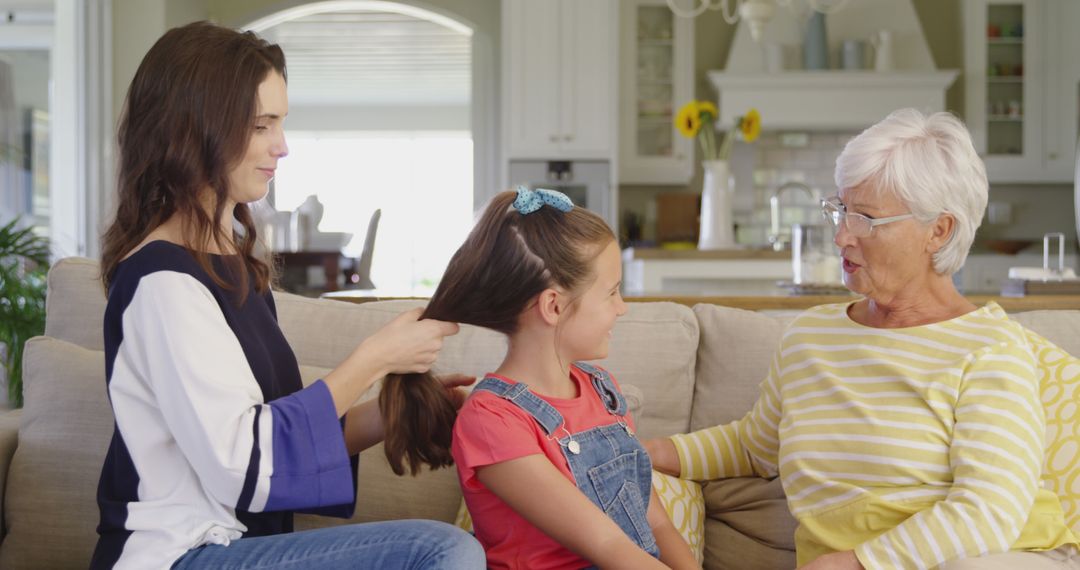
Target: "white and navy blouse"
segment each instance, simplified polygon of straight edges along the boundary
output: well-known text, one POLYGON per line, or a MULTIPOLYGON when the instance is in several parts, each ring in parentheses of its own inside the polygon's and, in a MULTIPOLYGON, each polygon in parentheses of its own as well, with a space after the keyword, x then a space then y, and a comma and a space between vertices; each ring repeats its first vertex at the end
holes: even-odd
MULTIPOLYGON (((355 504, 355 458, 349 458, 331 394, 321 379, 304 389, 296 359, 277 323, 276 310, 271 293, 259 294, 251 286, 243 304, 238 292, 218 287, 184 247, 155 240, 120 263, 110 286, 104 324, 107 387, 116 423, 99 482, 100 535, 91 568, 166 568, 190 549, 206 544, 226 544, 237 538, 291 532, 293 510, 350 517, 355 504)), ((229 272, 221 256, 210 256, 220 276, 229 272)))

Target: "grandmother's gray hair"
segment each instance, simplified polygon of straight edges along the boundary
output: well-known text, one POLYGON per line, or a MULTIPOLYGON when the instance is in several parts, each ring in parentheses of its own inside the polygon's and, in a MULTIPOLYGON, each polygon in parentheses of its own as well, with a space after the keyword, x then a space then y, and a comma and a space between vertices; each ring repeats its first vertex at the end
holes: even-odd
POLYGON ((939 112, 928 116, 911 108, 895 111, 848 142, 836 161, 835 181, 838 188, 851 188, 863 186, 876 192, 887 191, 898 197, 922 223, 929 223, 946 211, 956 219, 954 232, 933 258, 934 269, 938 274, 951 275, 963 265, 986 208, 988 197, 988 184, 984 164, 975 151, 969 132, 959 119, 949 113, 939 112))

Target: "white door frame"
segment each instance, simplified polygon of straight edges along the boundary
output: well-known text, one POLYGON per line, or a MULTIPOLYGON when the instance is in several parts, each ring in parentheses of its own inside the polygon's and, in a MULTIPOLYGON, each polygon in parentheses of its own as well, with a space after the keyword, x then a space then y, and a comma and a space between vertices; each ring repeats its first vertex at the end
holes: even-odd
POLYGON ((104 217, 112 203, 113 151, 111 96, 111 0, 55 0, 53 42, 50 61, 52 82, 50 105, 50 231, 54 258, 76 255, 95 258, 100 254, 99 239, 104 223, 104 217))

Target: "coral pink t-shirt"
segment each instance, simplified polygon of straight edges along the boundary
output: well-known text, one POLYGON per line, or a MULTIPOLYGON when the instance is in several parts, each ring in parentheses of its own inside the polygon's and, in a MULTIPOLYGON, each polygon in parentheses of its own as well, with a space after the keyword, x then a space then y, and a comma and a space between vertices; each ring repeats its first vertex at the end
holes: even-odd
MULTIPOLYGON (((567 436, 560 427, 550 440, 531 415, 513 403, 485 390, 474 392, 461 408, 454 427, 452 451, 466 503, 473 521, 476 537, 486 550, 488 569, 569 569, 589 567, 591 563, 569 550, 528 522, 481 483, 476 476, 477 468, 535 454, 543 454, 573 484, 574 479, 557 439, 567 436)), ((578 384, 579 396, 572 399, 558 399, 535 394, 554 407, 563 416, 566 428, 571 433, 578 433, 599 426, 617 423, 618 419, 607 411, 595 390, 588 374, 572 366, 570 375, 578 384)), ((513 384, 513 380, 497 375, 489 375, 513 384)), ((628 413, 624 420, 633 428, 632 419, 628 413)))

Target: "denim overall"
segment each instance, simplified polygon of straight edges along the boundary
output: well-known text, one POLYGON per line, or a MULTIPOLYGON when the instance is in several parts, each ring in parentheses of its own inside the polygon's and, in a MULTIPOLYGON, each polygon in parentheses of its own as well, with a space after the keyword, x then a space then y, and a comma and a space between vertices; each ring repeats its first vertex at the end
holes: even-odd
POLYGON ((572 434, 565 427, 563 417, 554 407, 530 391, 525 384, 512 384, 491 376, 485 377, 474 390, 487 390, 513 403, 531 415, 550 439, 556 437, 580 491, 609 516, 641 548, 655 557, 659 557, 659 550, 646 516, 651 489, 651 461, 623 417, 627 412, 627 403, 606 372, 584 363, 573 364, 591 376, 592 384, 608 412, 614 416, 615 422, 572 434))

